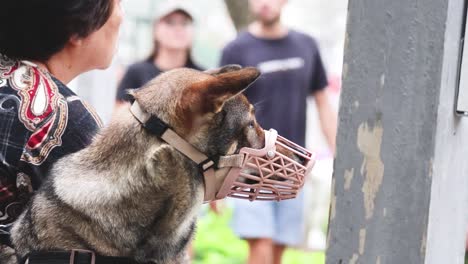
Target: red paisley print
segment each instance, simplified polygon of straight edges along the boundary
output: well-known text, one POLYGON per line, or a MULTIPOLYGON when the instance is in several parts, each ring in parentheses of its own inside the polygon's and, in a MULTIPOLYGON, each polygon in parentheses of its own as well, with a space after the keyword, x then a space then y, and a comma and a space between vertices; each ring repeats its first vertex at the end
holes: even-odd
POLYGON ((11 87, 16 90, 21 98, 21 102, 19 114, 19 119, 25 126, 29 130, 33 132, 28 141, 24 152, 21 158, 24 161, 37 165, 41 164, 48 156, 50 152, 53 148, 62 144, 61 138, 65 130, 68 117, 68 109, 65 98, 58 92, 58 87, 52 79, 49 74, 36 67, 31 66, 27 64, 22 64, 18 66, 12 66, 9 76, 11 87))

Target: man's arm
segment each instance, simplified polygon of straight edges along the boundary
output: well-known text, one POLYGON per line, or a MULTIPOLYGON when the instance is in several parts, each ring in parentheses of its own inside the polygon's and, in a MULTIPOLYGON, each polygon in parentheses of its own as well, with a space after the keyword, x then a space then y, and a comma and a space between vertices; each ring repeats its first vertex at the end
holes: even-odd
POLYGON ((327 142, 333 153, 335 153, 336 143, 335 138, 336 140, 337 122, 337 115, 332 107, 327 93, 327 89, 324 89, 317 91, 313 94, 316 102, 321 128, 326 138, 327 142))

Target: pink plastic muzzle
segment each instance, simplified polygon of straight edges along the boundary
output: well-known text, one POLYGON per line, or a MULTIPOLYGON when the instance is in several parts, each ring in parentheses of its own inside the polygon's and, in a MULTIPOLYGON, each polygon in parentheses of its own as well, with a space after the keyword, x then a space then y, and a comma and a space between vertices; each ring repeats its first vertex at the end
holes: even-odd
POLYGON ((204 179, 204 202, 225 198, 227 196, 251 200, 281 200, 295 198, 303 185, 305 178, 313 167, 315 160, 315 155, 306 149, 282 137, 273 129, 265 131, 265 148, 257 149, 243 147, 238 154, 220 156, 217 164, 175 132, 163 121, 156 116, 150 115, 141 108, 136 100, 130 108, 130 112, 143 127, 169 144, 183 154, 189 159, 196 163, 204 179))
POLYGON ((276 130, 271 129, 270 131, 265 131, 265 147, 262 149, 242 148, 239 154, 245 155, 241 167, 232 167, 227 175, 216 196, 216 199, 221 199, 227 196, 235 198, 247 199, 251 201, 256 200, 274 200, 278 201, 282 200, 295 198, 303 185, 306 177, 311 170, 315 162, 315 155, 306 149, 278 135, 276 130))

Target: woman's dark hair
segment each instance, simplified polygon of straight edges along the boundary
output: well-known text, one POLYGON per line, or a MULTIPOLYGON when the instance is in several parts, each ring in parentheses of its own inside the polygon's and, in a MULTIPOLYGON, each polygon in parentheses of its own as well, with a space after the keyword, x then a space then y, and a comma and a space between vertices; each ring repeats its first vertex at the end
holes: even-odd
POLYGON ((16 0, 12 1, 5 1, 1 5, 0 48, 0 53, 12 59, 46 61, 54 54, 63 49, 68 41, 73 36, 84 38, 104 25, 111 15, 113 7, 113 0, 16 0))

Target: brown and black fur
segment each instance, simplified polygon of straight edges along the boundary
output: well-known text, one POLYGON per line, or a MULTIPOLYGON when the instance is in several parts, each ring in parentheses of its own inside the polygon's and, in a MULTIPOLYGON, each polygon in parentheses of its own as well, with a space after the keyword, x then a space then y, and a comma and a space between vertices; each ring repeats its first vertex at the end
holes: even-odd
MULTIPOLYGON (((192 239, 197 213, 203 201, 203 177, 195 163, 148 131, 147 132, 126 108, 109 126, 101 131, 89 147, 63 158, 54 165, 48 178, 32 199, 29 205, 13 226, 12 239, 18 258, 23 258, 31 251, 86 249, 103 255, 128 257, 140 262, 167 263, 184 263, 186 245, 192 239)), ((231 66, 209 72, 181 69, 170 71, 161 75, 134 93, 134 97, 145 111, 160 118, 168 124, 180 135, 206 155, 215 159, 221 155, 232 154, 244 146, 261 148, 264 140, 264 133, 255 120, 253 108, 241 92, 260 76, 256 69, 231 66)), ((0 259, 0 263, 8 263, 6 259, 0 259)), ((10 263, 17 262, 12 258, 10 263)))

